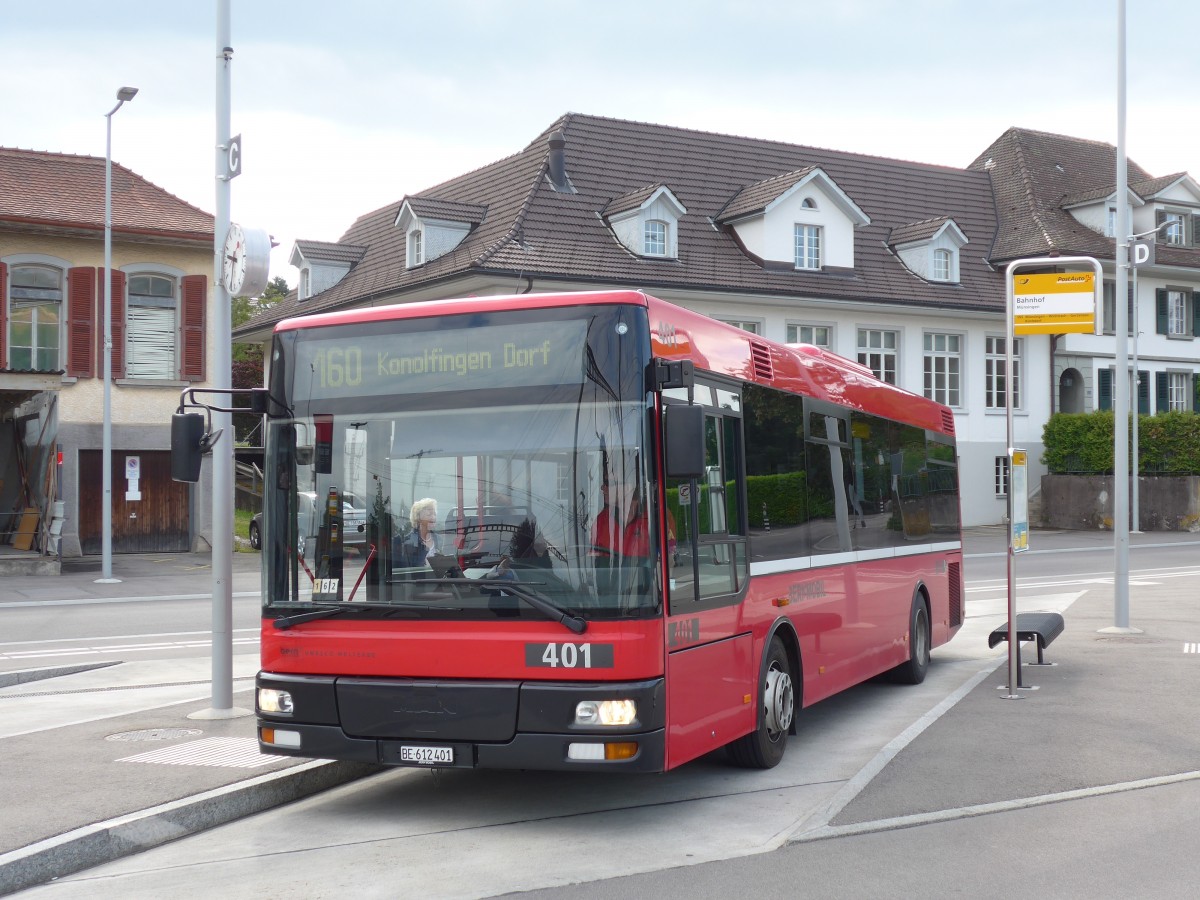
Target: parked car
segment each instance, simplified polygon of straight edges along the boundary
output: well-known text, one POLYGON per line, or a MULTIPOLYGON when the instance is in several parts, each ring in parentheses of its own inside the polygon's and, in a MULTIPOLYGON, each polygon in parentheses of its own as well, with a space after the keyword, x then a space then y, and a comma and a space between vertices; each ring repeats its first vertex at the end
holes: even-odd
MULTIPOLYGON (((343 512, 343 546, 361 548, 365 543, 366 509, 358 504, 356 496, 349 492, 342 492, 343 512)), ((297 548, 300 555, 304 556, 309 542, 317 539, 320 523, 320 516, 317 505, 317 495, 312 492, 299 492, 300 506, 297 516, 298 530, 297 548)), ((253 516, 249 525, 249 539, 251 547, 260 551, 262 539, 261 532, 262 511, 253 516)))

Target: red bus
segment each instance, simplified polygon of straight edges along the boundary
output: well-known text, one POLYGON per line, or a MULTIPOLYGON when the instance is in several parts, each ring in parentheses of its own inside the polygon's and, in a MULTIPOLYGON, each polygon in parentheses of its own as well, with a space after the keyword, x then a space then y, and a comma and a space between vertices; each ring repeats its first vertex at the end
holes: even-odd
POLYGON ((878 380, 864 367, 808 345, 780 345, 636 291, 607 291, 434 301, 294 318, 277 325, 270 362, 263 528, 263 616, 256 698, 260 746, 266 753, 411 766, 662 772, 723 747, 736 765, 765 768, 780 762, 800 709, 881 673, 911 684, 924 679, 931 648, 949 640, 963 623, 962 553, 953 415, 947 408, 878 380))

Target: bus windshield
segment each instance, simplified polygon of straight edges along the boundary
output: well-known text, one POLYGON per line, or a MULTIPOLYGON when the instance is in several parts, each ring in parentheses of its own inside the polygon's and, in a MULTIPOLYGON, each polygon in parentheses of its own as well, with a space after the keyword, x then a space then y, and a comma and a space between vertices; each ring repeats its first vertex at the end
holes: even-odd
POLYGON ((644 307, 612 305, 407 318, 294 329, 275 336, 270 391, 287 409, 268 421, 263 519, 264 603, 286 618, 318 606, 366 600, 354 619, 545 619, 553 609, 580 620, 657 615, 646 431, 650 398, 644 381, 650 341, 644 307))

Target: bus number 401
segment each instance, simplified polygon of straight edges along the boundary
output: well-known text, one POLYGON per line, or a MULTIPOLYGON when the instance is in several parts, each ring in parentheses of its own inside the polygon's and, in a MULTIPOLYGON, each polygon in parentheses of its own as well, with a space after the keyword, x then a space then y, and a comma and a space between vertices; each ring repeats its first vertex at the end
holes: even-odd
POLYGON ((525 666, 574 669, 579 668, 613 668, 613 645, 592 643, 530 643, 525 645, 525 666))

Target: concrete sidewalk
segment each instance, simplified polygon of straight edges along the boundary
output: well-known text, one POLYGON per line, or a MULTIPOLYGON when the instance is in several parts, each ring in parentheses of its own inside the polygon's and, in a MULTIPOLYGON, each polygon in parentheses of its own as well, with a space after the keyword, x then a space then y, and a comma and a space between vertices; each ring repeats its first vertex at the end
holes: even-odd
MULTIPOLYGON (((0 823, 0 895, 128 855, 378 771, 375 767, 259 755, 253 715, 214 721, 187 718, 209 705, 209 659, 191 659, 7 673, 0 682, 0 791, 10 799, 0 823)), ((1178 651, 1184 641, 1200 641, 1197 589, 1192 586, 1134 587, 1142 638, 1106 639, 1095 632, 1111 622, 1111 588, 1094 590, 1067 614, 1067 631, 1046 652, 1058 667, 1032 670, 1041 690, 1031 699, 1004 703, 996 697, 1002 666, 903 752, 846 807, 834 828, 912 812, 907 779, 927 777, 929 765, 945 785, 942 795, 927 798, 930 811, 1073 788, 1098 765, 1104 778, 1127 779, 1197 768, 1191 749, 1200 744, 1200 725, 1191 714, 1200 655, 1190 667, 1178 651), (1002 780, 1019 770, 1028 784, 990 784, 952 775, 976 771, 980 762, 1002 780), (1176 743, 1165 740, 1164 727, 1176 728, 1176 743), (1017 769, 1010 764, 1013 752, 1024 754, 1017 769), (1177 730, 1190 721, 1187 740, 1177 730)), ((118 557, 113 563, 120 585, 95 585, 96 572, 5 579, 2 605, 211 594, 209 558, 199 553, 178 556, 118 557)), ((1037 532, 1033 552, 1096 551, 1098 572, 1111 568, 1111 533, 1037 532)), ((972 529, 964 536, 967 559, 1006 555, 1006 529, 972 529)), ((251 710, 256 653, 234 655, 235 705, 251 710)), ((234 554, 234 591, 258 592, 258 554, 234 554)), ((1132 536, 1134 544, 1200 544, 1199 535, 1158 533, 1132 536)))

